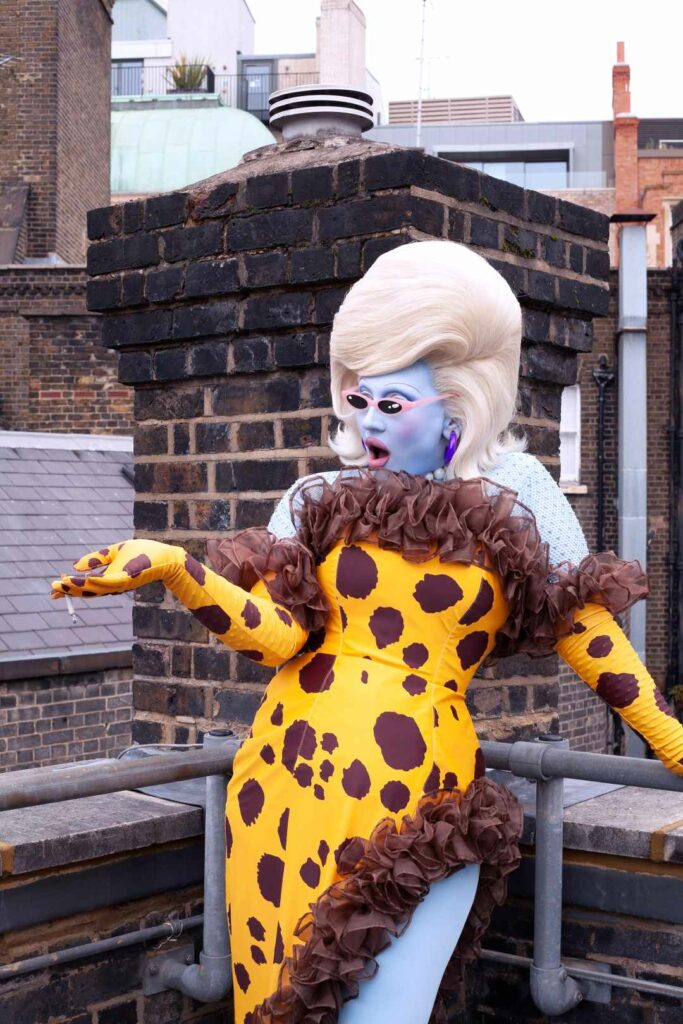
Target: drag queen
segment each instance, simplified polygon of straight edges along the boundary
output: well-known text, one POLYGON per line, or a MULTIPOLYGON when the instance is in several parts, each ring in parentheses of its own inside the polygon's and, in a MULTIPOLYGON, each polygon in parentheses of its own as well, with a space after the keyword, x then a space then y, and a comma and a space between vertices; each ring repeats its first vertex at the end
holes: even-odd
POLYGON ((683 775, 683 731, 613 617, 648 592, 639 563, 622 563, 612 553, 589 555, 577 519, 551 476, 508 429, 515 411, 521 340, 521 308, 504 279, 479 256, 454 242, 411 243, 384 254, 350 291, 335 319, 330 345, 333 406, 341 425, 332 444, 344 469, 298 481, 277 508, 268 528, 208 543, 212 571, 177 547, 146 540, 125 541, 85 557, 54 586, 54 595, 96 596, 160 580, 223 642, 263 665, 278 667, 235 762, 227 806, 227 888, 237 1024, 426 1024, 448 961, 474 956, 494 906, 504 899, 506 877, 518 862, 522 809, 507 790, 488 779, 465 699, 468 684, 483 662, 518 651, 545 656, 555 651, 648 742, 669 769, 683 775))

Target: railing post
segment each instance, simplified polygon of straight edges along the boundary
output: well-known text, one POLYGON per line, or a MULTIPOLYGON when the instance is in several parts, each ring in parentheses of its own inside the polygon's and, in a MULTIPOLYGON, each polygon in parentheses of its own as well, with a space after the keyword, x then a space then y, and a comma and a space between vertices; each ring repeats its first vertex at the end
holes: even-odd
MULTIPOLYGON (((159 968, 160 979, 164 987, 176 989, 196 1000, 210 1003, 222 999, 231 988, 231 960, 226 908, 225 877, 225 810, 227 790, 227 776, 213 775, 206 778, 204 905, 203 947, 199 957, 199 964, 183 965, 172 959, 166 960, 159 968)), ((204 735, 204 748, 211 749, 226 744, 233 735, 229 730, 216 730, 204 735)))
MULTIPOLYGON (((543 775, 542 768, 543 751, 539 751, 540 769, 536 787, 536 814, 533 963, 530 969, 530 983, 532 998, 539 1009, 549 1016, 563 1014, 578 1004, 583 998, 581 985, 568 975, 561 962, 563 830, 563 778, 549 778, 543 775)), ((538 742, 549 747, 568 747, 568 742, 550 733, 538 737, 538 742)))

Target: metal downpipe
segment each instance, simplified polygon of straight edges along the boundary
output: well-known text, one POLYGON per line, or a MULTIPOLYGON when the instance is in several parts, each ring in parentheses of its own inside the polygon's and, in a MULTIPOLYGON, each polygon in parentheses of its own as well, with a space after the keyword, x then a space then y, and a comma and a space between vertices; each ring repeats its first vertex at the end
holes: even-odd
MULTIPOLYGON (((201 1002, 218 1002, 229 992, 232 985, 230 945, 226 910, 225 861, 225 809, 227 789, 227 776, 213 775, 206 778, 204 910, 203 945, 198 964, 185 965, 169 959, 160 966, 160 978, 165 985, 201 1002)), ((231 733, 223 730, 207 733, 204 738, 204 748, 214 749, 230 742, 231 733)))

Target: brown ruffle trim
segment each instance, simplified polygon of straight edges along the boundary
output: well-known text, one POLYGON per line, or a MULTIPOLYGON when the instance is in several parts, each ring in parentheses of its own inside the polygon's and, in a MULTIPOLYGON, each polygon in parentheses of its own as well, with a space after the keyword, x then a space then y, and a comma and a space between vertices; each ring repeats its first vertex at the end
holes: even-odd
POLYGON ((310 478, 295 492, 292 502, 298 527, 296 538, 278 541, 264 529, 250 529, 230 541, 209 541, 209 554, 216 570, 249 590, 257 578, 266 580, 272 598, 287 607, 301 625, 313 632, 324 627, 328 604, 315 576, 315 567, 336 544, 372 540, 381 547, 399 551, 406 560, 420 562, 436 557, 445 562, 473 563, 492 569, 501 578, 510 616, 499 631, 491 661, 517 652, 539 657, 550 655, 559 639, 571 632, 575 610, 590 602, 602 603, 612 614, 621 613, 650 591, 639 561, 623 562, 611 551, 585 557, 576 569, 568 563, 550 566, 548 543, 541 541, 533 512, 518 500, 516 492, 484 478, 435 483, 409 474, 357 472, 342 472, 332 484, 321 477, 310 478), (499 489, 497 494, 486 494, 486 482, 499 489))
POLYGON ((358 995, 359 982, 374 975, 378 967, 376 956, 407 928, 416 907, 424 899, 431 885, 468 864, 480 863, 481 869, 476 897, 455 952, 456 958, 473 959, 479 954, 480 942, 494 908, 505 900, 508 877, 520 860, 518 844, 523 822, 522 804, 505 788, 484 777, 474 780, 464 793, 445 791, 422 798, 413 816, 404 815, 399 827, 389 818, 377 825, 369 839, 355 838, 348 843, 339 859, 340 880, 325 891, 298 924, 294 934, 301 940, 283 966, 277 991, 246 1018, 252 1024, 335 1024, 343 1002, 358 995))

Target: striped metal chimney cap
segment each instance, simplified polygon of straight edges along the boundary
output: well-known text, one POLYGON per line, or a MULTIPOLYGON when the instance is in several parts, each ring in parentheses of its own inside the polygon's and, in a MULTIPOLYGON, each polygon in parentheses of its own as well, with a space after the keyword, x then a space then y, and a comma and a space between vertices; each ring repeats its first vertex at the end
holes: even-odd
POLYGON ((291 138, 314 135, 322 131, 328 131, 346 135, 359 136, 374 125, 372 96, 366 92, 352 87, 317 85, 308 85, 275 91, 269 95, 269 124, 281 130, 285 141, 291 138))

